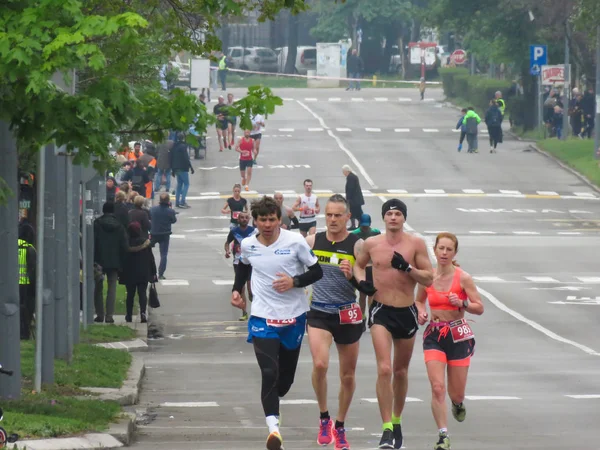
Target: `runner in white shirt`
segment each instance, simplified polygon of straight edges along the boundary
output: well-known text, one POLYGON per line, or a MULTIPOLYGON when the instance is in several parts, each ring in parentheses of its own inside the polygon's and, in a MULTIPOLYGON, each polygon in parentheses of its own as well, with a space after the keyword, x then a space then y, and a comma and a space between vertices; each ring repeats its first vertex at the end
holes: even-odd
POLYGON ((252 130, 249 136, 254 139, 255 145, 255 155, 254 162, 256 165, 256 160, 259 154, 262 135, 264 131, 265 123, 265 117, 261 114, 256 114, 252 119, 252 130))
POLYGON ((299 224, 299 229, 302 236, 313 235, 316 233, 317 222, 316 219, 316 215, 320 213, 320 206, 318 198, 315 194, 312 194, 313 181, 307 178, 304 182, 304 188, 305 192, 303 195, 299 196, 292 208, 295 211, 300 211, 299 224))
POLYGON ((269 432, 266 446, 268 450, 282 450, 282 438, 279 431, 279 399, 287 394, 293 382, 306 324, 306 313, 309 309, 308 300, 304 288, 322 278, 323 272, 317 258, 302 236, 280 228, 281 209, 273 198, 265 196, 252 204, 252 216, 260 233, 242 240, 240 261, 236 273, 231 302, 234 306, 245 310, 246 303, 240 294, 252 268, 251 286, 254 298, 251 307, 251 316, 248 322, 249 335, 247 341, 253 343, 256 356, 262 375, 261 399, 269 432))

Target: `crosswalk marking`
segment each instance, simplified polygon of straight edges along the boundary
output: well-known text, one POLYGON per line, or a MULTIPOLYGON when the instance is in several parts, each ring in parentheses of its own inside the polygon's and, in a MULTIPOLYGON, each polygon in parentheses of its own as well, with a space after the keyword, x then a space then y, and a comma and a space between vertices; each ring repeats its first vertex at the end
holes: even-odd
POLYGON ((381 132, 381 128, 366 128, 364 129, 368 132, 381 132))
POLYGON ((589 276, 585 276, 583 277, 575 277, 579 280, 584 283, 587 283, 596 284, 600 283, 600 277, 589 276))
POLYGON ((423 131, 426 132, 435 133, 439 132, 439 129, 427 128, 423 128, 423 131))
POLYGON ((280 404, 283 405, 292 405, 311 404, 317 404, 317 400, 307 399, 290 399, 288 400, 280 400, 280 404))
POLYGON ((293 128, 280 128, 279 131, 282 132, 293 132, 296 130, 293 128))
POLYGON ((234 281, 235 280, 212 280, 213 284, 220 286, 224 285, 227 286, 233 285, 234 281))
POLYGON ((495 276, 473 276, 472 278, 477 281, 484 282, 503 282, 504 280, 499 277, 495 276))
POLYGON ((397 132, 410 132, 410 129, 408 128, 395 128, 394 131, 397 132))
POLYGON ((556 196, 560 195, 556 192, 552 191, 537 191, 538 196, 539 195, 548 196, 556 196))
POLYGON ((567 397, 575 399, 600 399, 600 395, 598 394, 588 394, 584 395, 565 395, 565 397, 567 397))
POLYGON ((525 278, 530 281, 540 283, 560 283, 560 281, 555 279, 556 278, 545 276, 526 276, 525 278))
POLYGON ((189 286, 189 282, 187 280, 169 279, 167 280, 160 280, 160 284, 164 286, 189 286))
POLYGON ((364 100, 364 98, 357 97, 353 97, 352 99, 351 97, 351 101, 359 102, 363 102, 364 100))
POLYGON ((308 128, 308 131, 311 132, 318 132, 323 131, 323 128, 308 128))
POLYGON ((349 132, 352 130, 349 128, 336 128, 336 131, 341 132, 349 132))
POLYGON ((329 98, 329 101, 332 102, 340 102, 341 100, 341 98, 337 97, 336 97, 329 98))
POLYGON ((375 97, 375 101, 378 102, 387 102, 388 100, 388 98, 375 97))
POLYGON ((423 191, 427 194, 445 194, 445 190, 441 189, 426 189, 423 191))
POLYGON ((483 194, 484 192, 483 190, 479 189, 463 189, 462 191, 467 194, 483 194))

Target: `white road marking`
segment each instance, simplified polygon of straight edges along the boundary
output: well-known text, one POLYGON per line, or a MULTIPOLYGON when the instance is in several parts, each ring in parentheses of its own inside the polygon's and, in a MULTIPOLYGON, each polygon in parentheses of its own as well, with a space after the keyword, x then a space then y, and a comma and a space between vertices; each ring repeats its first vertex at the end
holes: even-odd
POLYGON ((516 190, 500 190, 498 191, 502 194, 513 195, 522 195, 522 193, 520 191, 516 190))
POLYGON ((352 130, 349 128, 336 128, 336 131, 341 132, 349 132, 352 130))
POLYGON ((209 195, 213 196, 216 195, 220 195, 220 193, 218 192, 202 192, 201 195, 209 195))
POLYGON ((305 98, 304 100, 308 102, 316 102, 317 100, 317 98, 305 98))
POLYGON ((340 102, 341 100, 341 98, 335 97, 327 99, 331 102, 340 102))
POLYGON ((436 235, 447 231, 444 230, 438 230, 436 231, 426 230, 422 232, 425 234, 436 235))
POLYGON ((462 192, 466 194, 484 194, 484 191, 480 189, 463 189, 462 192))
POLYGON ((233 285, 234 281, 235 280, 212 280, 213 284, 221 286, 221 285, 225 285, 228 286, 233 285))
POLYGON ((314 117, 319 121, 321 125, 324 129, 328 129, 328 128, 323 119, 314 112, 306 105, 300 101, 297 101, 297 103, 305 109, 314 117))
POLYGON ((311 132, 319 132, 323 131, 323 128, 308 128, 308 131, 311 132))
POLYGON ((243 426, 248 427, 254 426, 253 422, 247 417, 249 417, 248 413, 244 407, 233 407, 233 409, 238 418, 243 426))
POLYGON ((160 405, 163 407, 173 407, 188 408, 211 407, 217 407, 220 405, 216 402, 211 402, 165 402, 160 405))
POLYGON ((388 100, 388 98, 375 97, 375 101, 378 102, 387 102, 388 100))
POLYGON ((289 98, 285 97, 287 98, 282 98, 282 100, 287 101, 294 101, 294 100, 293 98, 289 98))
POLYGON ((469 231, 470 234, 475 234, 488 235, 492 235, 497 233, 492 231, 487 231, 481 230, 483 231, 477 230, 473 230, 475 231, 469 231))
POLYGON ((161 285, 168 286, 189 286, 189 282, 186 280, 170 279, 166 279, 168 280, 161 280, 159 281, 161 285))
POLYGON ((404 98, 402 97, 398 99, 398 101, 403 102, 410 102, 413 100, 410 98, 404 98))
POLYGON ((452 132, 457 133, 461 132, 461 130, 459 129, 452 129, 452 132))
POLYGON ((436 101, 432 98, 427 98, 422 100, 425 102, 432 102, 436 101))
POLYGON ((478 287, 478 291, 488 299, 493 304, 499 309, 505 312, 520 321, 525 323, 553 340, 570 345, 592 356, 600 356, 600 353, 584 345, 563 337, 546 328, 534 321, 527 318, 521 314, 513 310, 507 306, 490 293, 478 287))
POLYGON ((482 282, 503 282, 506 281, 501 278, 496 276, 473 276, 472 278, 477 281, 482 282))
POLYGON ((521 400, 521 398, 520 397, 508 396, 465 396, 466 399, 471 400, 521 400))
POLYGON ((593 198, 597 196, 593 193, 589 192, 575 192, 574 195, 578 197, 587 197, 587 198, 591 197, 593 198))
POLYGON ((381 132, 381 128, 366 128, 364 129, 368 132, 381 132))
POLYGON ((423 128, 423 132, 434 133, 440 132, 439 131, 439 129, 427 128, 423 128))
POLYGON ((552 191, 536 191, 538 195, 547 196, 556 196, 560 195, 556 192, 552 191))
POLYGON ((283 405, 292 405, 311 404, 317 404, 317 400, 307 399, 290 399, 288 400, 280 400, 280 404, 283 405))
POLYGON ((560 283, 560 281, 555 279, 556 278, 545 276, 527 276, 526 279, 532 282, 539 283, 560 283))
POLYGON ((394 131, 397 132, 402 133, 406 132, 410 132, 410 129, 408 128, 395 128, 394 131))
POLYGON ((445 194, 445 191, 442 189, 426 189, 423 191, 427 194, 445 194))
POLYGON ((364 100, 364 98, 357 97, 353 97, 352 99, 351 97, 351 101, 359 102, 363 102, 364 100))
POLYGON ((282 132, 293 132, 296 130, 293 128, 280 128, 279 131, 282 132))
MULTIPOLYGON (((370 403, 378 403, 378 402, 377 398, 361 398, 361 400, 370 403)), ((406 397, 406 402, 422 402, 424 401, 418 398, 406 397)))
POLYGON ((567 397, 575 399, 600 399, 600 395, 596 394, 588 394, 584 395, 565 395, 565 397, 567 397))
POLYGON ((172 239, 185 239, 186 237, 185 235, 179 234, 171 234, 170 237, 172 239))
POLYGON ((583 277, 574 277, 576 278, 582 282, 585 283, 596 284, 600 284, 600 277, 596 277, 590 276, 591 277, 585 276, 583 277))
POLYGON ((540 235, 540 232, 526 231, 513 231, 512 233, 516 235, 540 235))
POLYGON ((407 194, 408 192, 408 191, 401 189, 388 189, 387 191, 388 193, 397 194, 407 194))
POLYGON ((313 192, 319 194, 317 193, 333 194, 333 191, 328 189, 318 189, 313 190, 313 192))

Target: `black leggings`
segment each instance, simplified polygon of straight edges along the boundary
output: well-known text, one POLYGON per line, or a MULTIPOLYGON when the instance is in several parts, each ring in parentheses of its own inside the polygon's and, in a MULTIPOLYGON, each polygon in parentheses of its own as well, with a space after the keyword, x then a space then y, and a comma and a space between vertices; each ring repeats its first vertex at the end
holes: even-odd
POLYGON ((139 300, 140 309, 140 313, 146 313, 147 300, 147 296, 148 282, 133 284, 127 284, 126 287, 127 292, 126 305, 126 311, 127 315, 132 316, 133 311, 133 307, 136 290, 138 294, 139 300))
POLYGON ((490 146, 494 148, 494 149, 497 148, 497 144, 500 142, 501 138, 502 129, 498 126, 489 126, 488 129, 489 136, 490 146))
POLYGON ((285 396, 293 384, 294 379, 301 347, 293 350, 289 350, 282 346, 278 339, 269 339, 252 337, 252 339, 257 360, 261 370, 262 378, 261 400, 265 416, 279 416, 279 398, 285 396))

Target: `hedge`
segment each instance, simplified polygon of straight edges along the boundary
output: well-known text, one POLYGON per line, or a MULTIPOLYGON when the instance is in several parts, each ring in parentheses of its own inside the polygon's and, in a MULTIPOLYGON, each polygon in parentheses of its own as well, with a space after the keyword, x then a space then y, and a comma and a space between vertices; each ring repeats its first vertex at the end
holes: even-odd
POLYGON ((458 98, 466 100, 471 104, 461 106, 473 106, 478 110, 485 111, 489 106, 489 102, 494 96, 496 91, 502 91, 505 95, 512 85, 510 81, 494 79, 479 75, 470 75, 468 69, 460 68, 442 68, 440 71, 444 92, 449 99, 458 98))

